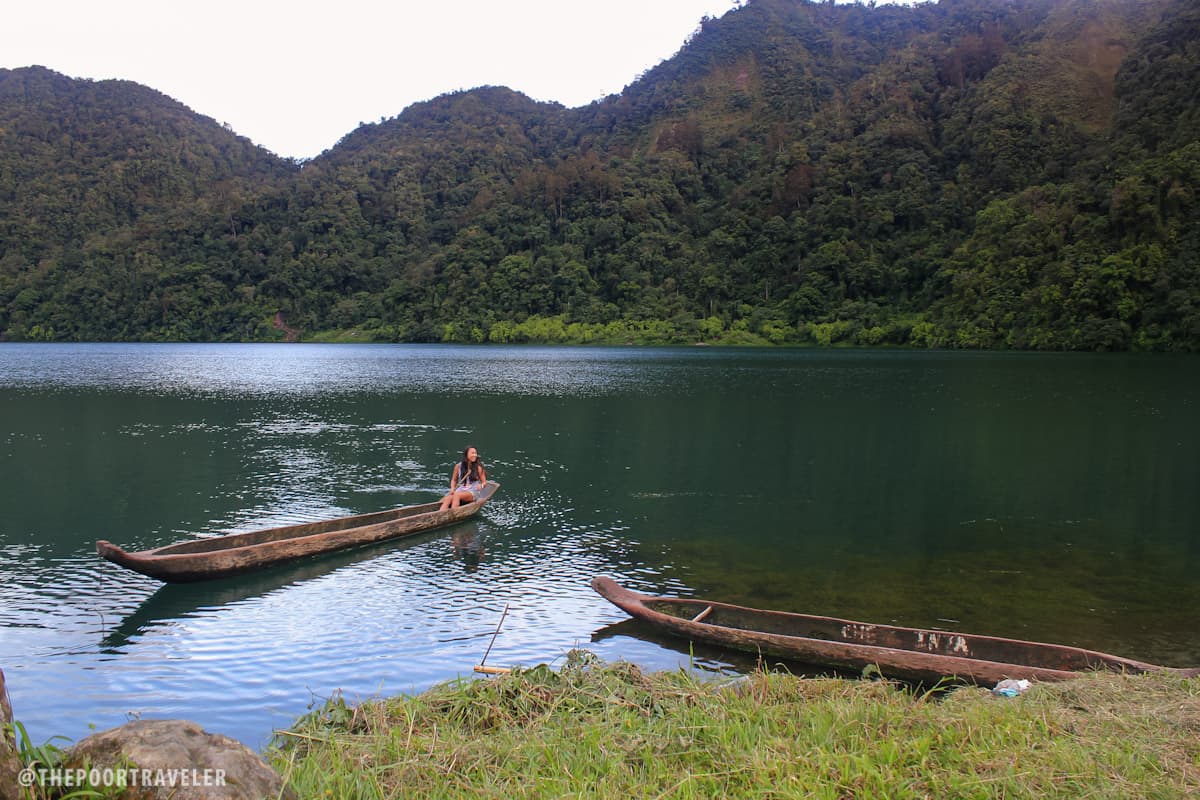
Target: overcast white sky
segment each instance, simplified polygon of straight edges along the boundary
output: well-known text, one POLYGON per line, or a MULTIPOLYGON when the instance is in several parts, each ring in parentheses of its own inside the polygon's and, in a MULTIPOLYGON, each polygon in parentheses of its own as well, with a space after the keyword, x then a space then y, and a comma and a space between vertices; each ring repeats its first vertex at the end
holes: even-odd
POLYGON ((505 85, 538 99, 576 107, 621 90, 642 72, 675 54, 704 16, 720 17, 735 6, 733 0, 412 0, 340 0, 336 2, 241 0, 17 0, 5 9, 0 26, 0 67, 44 66, 72 77, 131 80, 162 92, 283 157, 311 158, 363 123, 394 116, 410 105, 447 92, 483 85, 505 85))

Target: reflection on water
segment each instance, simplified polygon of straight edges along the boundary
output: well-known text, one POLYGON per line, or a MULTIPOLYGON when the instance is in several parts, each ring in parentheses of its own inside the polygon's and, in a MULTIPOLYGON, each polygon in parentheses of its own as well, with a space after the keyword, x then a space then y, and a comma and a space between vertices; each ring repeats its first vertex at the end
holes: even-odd
POLYGON ((577 645, 652 668, 749 669, 754 659, 658 636, 590 592, 590 578, 607 573, 642 591, 715 598, 745 605, 1070 643, 1178 666, 1200 664, 1200 510, 1198 469, 1200 370, 1196 359, 985 354, 351 346, 2 345, 0 360, 0 659, 18 715, 38 740, 118 724, 131 715, 189 718, 255 745, 340 688, 350 698, 423 689, 436 682, 472 673, 509 604, 489 665, 551 663, 577 645), (92 548, 99 537, 139 550, 184 539, 366 512, 440 498, 458 452, 474 444, 503 489, 478 518, 450 529, 208 584, 166 586, 98 559, 92 548))
POLYGON ((309 558, 233 577, 189 584, 163 584, 117 624, 106 630, 100 645, 105 652, 118 653, 133 640, 158 627, 169 626, 179 619, 205 609, 217 609, 246 602, 286 588, 386 554, 399 554, 410 548, 419 547, 436 538, 450 538, 455 556, 471 571, 478 569, 483 550, 478 520, 470 519, 452 527, 309 558))
POLYGON ((10 345, 5 356, 6 386, 59 390, 70 387, 130 389, 156 394, 290 397, 377 390, 384 386, 422 393, 527 394, 556 397, 576 397, 652 387, 669 377, 675 366, 666 364, 660 373, 648 376, 642 366, 658 357, 646 351, 573 348, 502 348, 469 346, 405 347, 400 360, 396 348, 371 345, 252 345, 146 345, 110 344, 73 346, 10 345), (537 363, 536 380, 531 380, 530 363, 537 363))
POLYGON ((458 526, 452 534, 452 541, 455 558, 461 562, 467 572, 474 572, 478 570, 486 554, 486 543, 477 522, 458 526))

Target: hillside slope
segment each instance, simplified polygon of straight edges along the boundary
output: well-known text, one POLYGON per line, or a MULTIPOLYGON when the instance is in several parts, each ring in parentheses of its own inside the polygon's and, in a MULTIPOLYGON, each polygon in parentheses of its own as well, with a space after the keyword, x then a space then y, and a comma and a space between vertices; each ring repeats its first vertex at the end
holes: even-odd
POLYGON ((680 51, 617 94, 577 110, 536 102, 502 87, 486 87, 417 103, 394 118, 350 132, 336 147, 300 167, 279 160, 148 89, 79 83, 35 69, 25 83, 64 83, 59 93, 124 90, 124 106, 73 116, 65 138, 62 109, 15 101, 0 74, 0 200, 20 221, 0 230, 0 331, 9 338, 270 339, 276 313, 301 331, 353 330, 365 338, 411 341, 760 341, 1066 349, 1195 349, 1200 346, 1198 97, 1200 13, 1186 0, 957 0, 907 7, 754 0, 718 19, 706 19, 680 51), (113 289, 135 263, 137 293, 113 289))

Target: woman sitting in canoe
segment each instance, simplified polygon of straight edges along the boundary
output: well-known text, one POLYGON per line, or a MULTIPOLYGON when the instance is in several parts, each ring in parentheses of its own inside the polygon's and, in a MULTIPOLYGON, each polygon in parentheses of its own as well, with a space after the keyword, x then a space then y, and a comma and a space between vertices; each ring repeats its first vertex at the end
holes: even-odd
POLYGON ((442 498, 440 510, 446 510, 450 508, 456 508, 462 504, 472 502, 477 498, 487 480, 486 472, 475 447, 467 447, 463 452, 463 460, 456 464, 452 473, 449 493, 442 498))

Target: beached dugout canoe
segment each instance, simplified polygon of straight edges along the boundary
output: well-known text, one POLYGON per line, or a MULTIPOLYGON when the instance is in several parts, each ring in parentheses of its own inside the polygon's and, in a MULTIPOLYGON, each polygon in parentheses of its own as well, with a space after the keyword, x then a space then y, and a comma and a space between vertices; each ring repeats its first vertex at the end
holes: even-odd
POLYGON ((96 547, 99 556, 129 569, 166 582, 191 582, 220 578, 312 556, 411 535, 458 523, 478 513, 499 488, 499 483, 488 481, 477 501, 439 512, 440 502, 401 507, 379 512, 249 532, 184 541, 145 551, 128 552, 106 540, 97 540, 96 547))
POLYGON ((642 594, 626 589, 608 577, 595 577, 591 584, 594 590, 633 617, 676 636, 808 664, 856 672, 875 664, 885 678, 930 683, 949 677, 962 682, 991 685, 1005 679, 1065 680, 1085 671, 1102 669, 1135 673, 1169 671, 1191 676, 1200 675, 1200 669, 1175 669, 1075 647, 947 631, 918 629, 867 623, 829 617, 756 609, 698 599, 686 599, 642 594))

